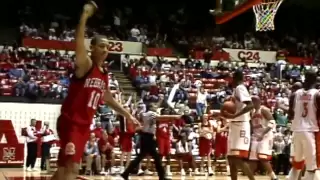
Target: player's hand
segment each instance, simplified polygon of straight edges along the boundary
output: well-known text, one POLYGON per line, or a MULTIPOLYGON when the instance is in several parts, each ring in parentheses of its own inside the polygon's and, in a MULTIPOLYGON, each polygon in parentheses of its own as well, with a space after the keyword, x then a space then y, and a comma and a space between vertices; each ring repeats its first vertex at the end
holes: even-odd
POLYGON ((93 1, 90 1, 84 5, 83 10, 83 16, 85 16, 87 18, 91 17, 97 9, 98 8, 97 4, 93 1))
POLYGON ((131 117, 127 117, 128 120, 134 124, 139 127, 141 127, 141 125, 139 121, 133 116, 129 116, 131 117))
POLYGON ((263 135, 259 135, 255 138, 257 138, 257 141, 262 141, 262 140, 264 136, 263 135))
POLYGON ((233 119, 237 116, 234 114, 232 114, 226 111, 222 111, 221 116, 227 119, 233 119))

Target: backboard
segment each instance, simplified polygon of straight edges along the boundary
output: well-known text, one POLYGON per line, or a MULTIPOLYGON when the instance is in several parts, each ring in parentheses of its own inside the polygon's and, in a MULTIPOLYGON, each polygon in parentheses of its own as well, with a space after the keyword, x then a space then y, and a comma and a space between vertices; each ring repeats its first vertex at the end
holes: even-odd
POLYGON ((222 13, 217 14, 216 19, 216 23, 218 24, 222 24, 243 13, 254 6, 255 5, 261 2, 261 0, 216 0, 216 4, 217 10, 218 11, 222 13))

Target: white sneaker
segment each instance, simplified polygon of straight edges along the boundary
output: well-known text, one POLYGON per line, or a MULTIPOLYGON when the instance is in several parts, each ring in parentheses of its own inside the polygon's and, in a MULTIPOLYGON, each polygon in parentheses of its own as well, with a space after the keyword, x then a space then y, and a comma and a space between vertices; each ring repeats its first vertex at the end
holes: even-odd
POLYGON ((102 169, 100 173, 102 175, 107 175, 109 173, 105 172, 105 170, 103 167, 102 169))
POLYGON ((166 167, 166 176, 172 176, 172 174, 170 170, 170 166, 168 164, 166 167))
POLYGON ((181 169, 181 174, 180 172, 181 176, 185 176, 186 174, 185 170, 183 169, 181 169))
POLYGON ((171 171, 169 170, 170 171, 166 171, 166 176, 172 176, 173 175, 171 171))
POLYGON ((144 174, 144 171, 141 169, 139 169, 137 175, 140 176, 144 174))
POLYGON ((119 172, 122 174, 125 170, 126 169, 122 166, 120 166, 120 168, 119 172))
POLYGON ((212 169, 213 168, 209 168, 208 170, 208 174, 209 176, 213 176, 214 174, 214 173, 212 169))
POLYGON ((145 175, 153 175, 153 172, 148 170, 147 168, 144 172, 145 175))
POLYGON ((110 168, 110 173, 111 175, 116 174, 116 169, 113 167, 110 168))
POLYGON ((29 166, 26 170, 26 171, 31 172, 32 170, 29 166))
POLYGON ((200 175, 200 173, 197 167, 194 172, 195 175, 200 175))

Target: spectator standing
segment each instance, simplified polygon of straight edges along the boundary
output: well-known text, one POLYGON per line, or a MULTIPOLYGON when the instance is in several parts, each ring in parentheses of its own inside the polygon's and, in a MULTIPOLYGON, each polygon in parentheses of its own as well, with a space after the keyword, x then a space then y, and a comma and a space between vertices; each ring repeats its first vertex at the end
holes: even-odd
POLYGON ((204 67, 205 69, 209 69, 210 67, 211 60, 212 56, 213 55, 211 50, 207 49, 206 48, 203 55, 204 61, 204 67))
POLYGON ((198 119, 199 120, 200 120, 200 116, 201 118, 205 112, 205 110, 207 106, 207 98, 208 94, 204 89, 203 87, 199 87, 201 88, 198 90, 196 102, 196 108, 198 119))
POLYGON ((40 132, 42 136, 41 154, 41 170, 45 170, 47 169, 46 165, 48 164, 48 161, 50 153, 50 149, 52 145, 52 143, 55 139, 53 131, 49 127, 49 122, 45 121, 47 122, 44 122, 44 125, 40 132))
POLYGON ((140 31, 137 25, 136 25, 130 30, 131 36, 129 39, 129 41, 138 42, 139 34, 140 36, 140 31))
POLYGON ((27 147, 27 156, 26 165, 27 171, 34 171, 35 164, 37 156, 37 146, 38 148, 37 141, 38 137, 37 136, 36 125, 36 121, 35 119, 31 119, 31 122, 29 126, 27 128, 26 126, 27 139, 26 137, 27 147))

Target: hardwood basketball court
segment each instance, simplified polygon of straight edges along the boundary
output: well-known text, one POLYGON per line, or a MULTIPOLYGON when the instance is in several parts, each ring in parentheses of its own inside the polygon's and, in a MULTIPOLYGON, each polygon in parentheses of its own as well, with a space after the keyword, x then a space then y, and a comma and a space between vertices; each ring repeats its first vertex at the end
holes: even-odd
MULTIPOLYGON (((25 171, 21 168, 3 168, 1 169, 0 170, 0 180, 50 180, 52 175, 40 172, 27 172, 25 171)), ((210 177, 204 176, 186 176, 182 177, 178 175, 172 176, 172 179, 193 180, 227 180, 231 179, 227 176, 218 174, 218 175, 210 177)), ((117 176, 87 176, 86 178, 89 180, 120 180, 123 179, 117 176)), ((158 180, 158 176, 130 176, 130 180, 158 180)), ((271 179, 267 176, 256 176, 256 180, 268 180, 271 179)), ((243 176, 239 176, 238 180, 247 180, 247 178, 243 176)), ((286 179, 284 177, 283 177, 278 178, 282 180, 286 179)), ((84 178, 79 178, 79 180, 83 179, 84 178)))

